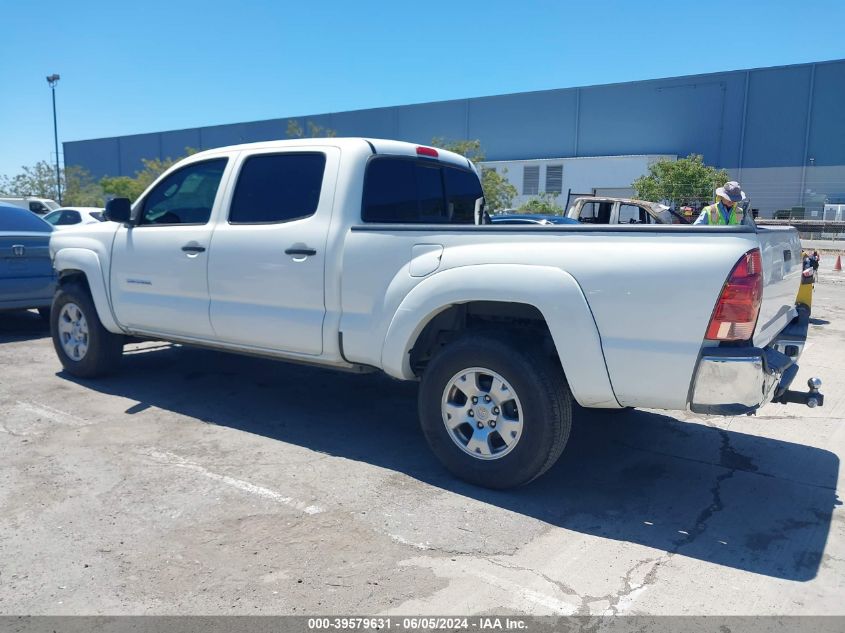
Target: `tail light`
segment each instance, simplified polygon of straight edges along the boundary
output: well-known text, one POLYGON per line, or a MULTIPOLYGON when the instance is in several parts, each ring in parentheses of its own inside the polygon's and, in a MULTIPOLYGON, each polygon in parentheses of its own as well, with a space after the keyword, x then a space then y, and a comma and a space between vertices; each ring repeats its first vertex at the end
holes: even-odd
POLYGON ((436 149, 422 146, 417 146, 416 151, 417 155, 438 158, 439 155, 436 149))
POLYGON ((763 277, 761 253, 759 249, 753 249, 742 256, 732 270, 722 290, 708 326, 705 338, 709 340, 724 341, 735 341, 748 340, 752 337, 761 305, 763 289, 763 277))

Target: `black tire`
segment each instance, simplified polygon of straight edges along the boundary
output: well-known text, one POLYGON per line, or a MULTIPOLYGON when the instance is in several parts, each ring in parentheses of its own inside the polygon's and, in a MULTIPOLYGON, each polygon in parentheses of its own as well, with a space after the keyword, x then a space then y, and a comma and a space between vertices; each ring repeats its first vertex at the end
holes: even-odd
POLYGON ((39 315, 45 323, 50 324, 51 308, 47 307, 42 308, 38 308, 37 311, 39 315))
POLYGON ((111 333, 104 328, 100 320, 88 290, 80 284, 71 282, 60 287, 54 298, 51 315, 51 331, 54 347, 62 365, 67 372, 74 376, 82 378, 90 378, 102 376, 112 373, 118 368, 123 351, 124 336, 111 333), (62 316, 62 309, 69 303, 75 304, 85 318, 87 325, 87 352, 79 359, 72 359, 65 351, 60 338, 59 321, 62 316))
POLYGON ((540 347, 514 339, 503 340, 500 336, 485 334, 468 334, 442 348, 425 368, 419 392, 418 408, 422 429, 431 449, 448 470, 458 477, 473 484, 493 489, 507 489, 527 484, 547 471, 559 458, 567 442, 571 427, 573 400, 561 367, 544 355, 540 347), (459 446, 444 422, 441 406, 445 392, 452 379, 464 369, 482 367, 498 373, 515 390, 521 404, 520 418, 523 425, 521 435, 513 449, 496 459, 483 459, 475 457, 459 446))

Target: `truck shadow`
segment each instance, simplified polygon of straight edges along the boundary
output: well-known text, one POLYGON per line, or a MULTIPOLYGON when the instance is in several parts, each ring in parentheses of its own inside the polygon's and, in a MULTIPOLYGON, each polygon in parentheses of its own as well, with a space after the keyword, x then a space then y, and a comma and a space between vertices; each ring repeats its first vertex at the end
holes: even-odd
POLYGON ((126 354, 120 375, 94 381, 78 381, 86 387, 137 401, 126 412, 128 416, 152 406, 214 424, 397 471, 431 485, 559 527, 604 538, 637 543, 660 551, 781 579, 807 581, 815 577, 822 562, 836 497, 839 460, 833 453, 813 447, 681 421, 666 415, 637 410, 611 414, 579 409, 565 456, 542 478, 522 489, 500 493, 467 485, 445 472, 429 451, 416 420, 416 384, 396 382, 382 375, 356 375, 163 344, 126 354))
POLYGON ((33 340, 50 336, 49 324, 41 318, 37 312, 33 311, 16 310, 0 312, 0 343, 33 340))

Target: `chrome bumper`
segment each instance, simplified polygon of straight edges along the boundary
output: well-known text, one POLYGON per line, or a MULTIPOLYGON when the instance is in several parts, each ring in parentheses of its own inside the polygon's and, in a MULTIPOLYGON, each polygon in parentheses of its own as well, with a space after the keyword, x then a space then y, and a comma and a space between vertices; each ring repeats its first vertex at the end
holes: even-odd
MULTIPOLYGON (((697 413, 720 415, 739 415, 753 412, 762 405, 774 400, 782 403, 803 401, 800 394, 787 391, 799 369, 796 362, 803 349, 809 325, 809 312, 804 308, 767 348, 741 347, 723 347, 705 348, 699 360, 691 392, 690 409, 697 413)), ((823 398, 813 400, 812 406, 823 403, 823 398)))

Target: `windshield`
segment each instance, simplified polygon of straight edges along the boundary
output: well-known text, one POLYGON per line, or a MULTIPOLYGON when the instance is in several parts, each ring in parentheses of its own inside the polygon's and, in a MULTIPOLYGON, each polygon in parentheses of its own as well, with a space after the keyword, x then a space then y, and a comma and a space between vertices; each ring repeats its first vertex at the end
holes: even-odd
POLYGON ((52 225, 56 224, 61 216, 61 211, 53 211, 44 216, 43 219, 46 222, 52 225))

